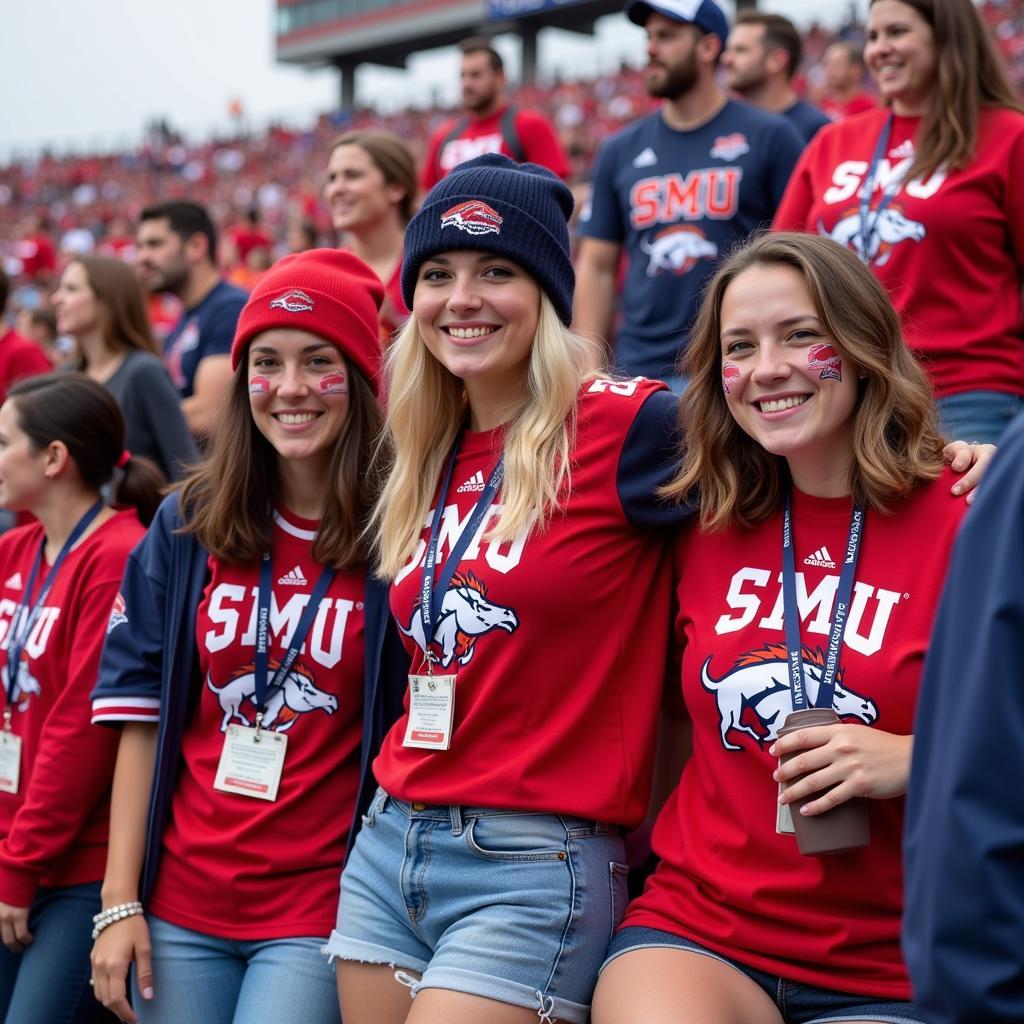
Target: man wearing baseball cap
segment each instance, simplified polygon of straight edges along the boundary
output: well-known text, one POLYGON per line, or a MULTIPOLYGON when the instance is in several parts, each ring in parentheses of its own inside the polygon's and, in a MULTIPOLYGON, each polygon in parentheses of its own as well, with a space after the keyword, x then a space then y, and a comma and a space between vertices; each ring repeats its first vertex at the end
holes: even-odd
POLYGON ((769 224, 803 144, 786 120, 726 96, 714 79, 729 30, 728 20, 715 0, 629 0, 624 13, 646 30, 648 63, 645 70, 646 91, 662 100, 661 109, 608 138, 599 153, 592 182, 592 197, 581 215, 574 326, 579 331, 612 344, 617 367, 627 373, 665 379, 678 391, 685 385, 676 368, 704 286, 722 256, 751 232, 769 224), (612 338, 618 265, 623 247, 628 255, 628 270, 621 298, 621 326, 612 338))

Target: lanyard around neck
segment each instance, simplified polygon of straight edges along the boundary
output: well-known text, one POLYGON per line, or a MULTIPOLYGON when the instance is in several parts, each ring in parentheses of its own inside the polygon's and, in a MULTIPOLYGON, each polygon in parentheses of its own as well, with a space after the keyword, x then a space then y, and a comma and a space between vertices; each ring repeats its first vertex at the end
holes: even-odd
POLYGON ((792 514, 792 490, 788 490, 785 503, 783 539, 783 595, 785 631, 793 709, 799 711, 811 707, 832 709, 841 647, 848 619, 857 563, 861 545, 865 512, 863 506, 855 504, 852 511, 848 540, 843 553, 843 564, 840 576, 828 646, 815 701, 810 703, 806 691, 800 633, 800 616, 796 592, 796 578, 792 514))
POLYGON ((104 501, 100 499, 86 511, 73 528, 43 580, 34 602, 29 603, 42 564, 46 543, 45 535, 42 540, 25 589, 12 617, 8 647, 7 674, 7 703, 4 713, 5 728, 9 727, 20 672, 22 654, 47 598, 56 580, 58 572, 71 549, 76 545, 90 525, 104 508, 104 501))
POLYGON ((890 112, 881 130, 876 142, 875 148, 861 192, 859 208, 860 219, 861 259, 866 263, 870 263, 870 241, 878 226, 880 217, 903 186, 904 175, 893 175, 884 188, 873 217, 871 215, 871 202, 875 188, 878 171, 888 148, 895 116, 890 112))

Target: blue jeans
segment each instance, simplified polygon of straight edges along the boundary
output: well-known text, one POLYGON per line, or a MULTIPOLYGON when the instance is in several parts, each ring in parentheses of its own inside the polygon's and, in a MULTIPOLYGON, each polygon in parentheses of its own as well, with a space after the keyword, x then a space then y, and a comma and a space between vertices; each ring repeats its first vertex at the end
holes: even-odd
POLYGON ((133 981, 133 1004, 142 1024, 280 1024, 289 1020, 306 1024, 338 1024, 340 1016, 334 972, 321 955, 322 937, 263 940, 235 940, 218 938, 177 926, 147 914, 153 951, 154 999, 142 1000, 133 981))
POLYGON ((969 442, 997 443, 1004 430, 1021 409, 1024 398, 1007 393, 991 391, 973 391, 953 394, 936 400, 942 434, 951 440, 963 440, 969 442))
POLYGON ((10 1024, 90 1024, 94 1021, 114 1021, 95 999, 89 986, 92 918, 100 909, 100 882, 58 888, 40 887, 30 909, 29 928, 34 938, 21 954, 16 954, 0 943, 0 1018, 10 1024))
POLYGON ((338 921, 325 950, 331 957, 393 966, 422 973, 421 980, 407 979, 413 994, 426 987, 458 991, 533 1010, 541 1020, 580 1024, 589 1018, 589 1004, 607 944, 629 901, 621 830, 613 826, 563 815, 468 807, 409 804, 377 791, 342 877, 338 921))
POLYGON ((677 948, 712 958, 744 974, 762 989, 775 1004, 785 1024, 823 1024, 858 1021, 883 1022, 887 1024, 923 1024, 924 1016, 912 1003, 852 994, 791 981, 765 971, 750 967, 715 952, 693 941, 663 930, 649 927, 631 926, 620 930, 610 945, 604 966, 625 953, 646 948, 677 948))

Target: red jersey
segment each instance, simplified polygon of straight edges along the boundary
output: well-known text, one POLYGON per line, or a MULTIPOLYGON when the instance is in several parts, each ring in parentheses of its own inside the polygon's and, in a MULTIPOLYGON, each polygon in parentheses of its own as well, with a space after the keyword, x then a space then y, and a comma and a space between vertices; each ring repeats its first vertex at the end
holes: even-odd
POLYGON ((836 100, 825 96, 816 104, 830 119, 837 120, 876 109, 878 105, 877 100, 870 93, 862 91, 856 93, 845 101, 836 100))
MULTIPOLYGON (((774 229, 817 231, 866 254, 875 273, 888 290, 902 321, 906 339, 921 359, 939 396, 980 389, 1024 395, 1024 316, 1021 305, 1021 256, 1024 252, 1024 192, 1018 187, 1024 173, 1024 115, 1006 109, 982 109, 976 153, 967 168, 949 173, 941 169, 927 180, 905 183, 875 224, 867 243, 861 241, 859 195, 878 139, 890 114, 882 109, 842 120, 824 128, 806 148, 791 178, 774 220, 774 229)), ((896 117, 877 175, 872 207, 877 207, 883 187, 910 167, 920 118, 896 117)))
POLYGON ((402 295, 401 282, 401 273, 402 261, 400 257, 393 273, 385 284, 385 294, 380 313, 380 333, 381 341, 386 343, 403 326, 410 315, 410 311, 406 306, 402 295))
POLYGON ((40 346, 31 340, 20 335, 13 330, 9 330, 0 337, 0 404, 4 400, 11 386, 20 379, 53 371, 53 365, 40 346))
MULTIPOLYGON (((127 557, 144 532, 133 510, 117 513, 90 533, 66 556, 25 645, 14 699, 12 729, 22 740, 20 782, 17 794, 0 793, 0 901, 22 907, 31 905, 37 885, 66 886, 101 880, 105 868, 110 787, 118 740, 116 733, 91 727, 90 693, 95 684, 110 611, 116 597, 127 557)), ((36 523, 6 533, 0 539, 0 661, 6 683, 10 625, 44 538, 43 526, 36 523)), ((42 565, 29 601, 33 601, 49 566, 42 565)), ((8 705, 6 686, 0 687, 0 706, 8 705)))
MULTIPOLYGON (((424 191, 429 190, 455 167, 469 160, 487 153, 501 153, 513 159, 519 159, 509 147, 502 131, 502 119, 508 107, 504 107, 483 118, 471 118, 455 139, 445 142, 460 122, 460 118, 446 122, 431 137, 423 167, 422 182, 424 191)), ((565 180, 571 173, 570 164, 551 124, 543 114, 536 110, 516 109, 514 123, 525 160, 545 166, 565 180)))
MULTIPOLYGON (((642 895, 631 904, 623 925, 655 927, 686 937, 739 962, 797 982, 883 998, 907 1000, 911 994, 899 947, 902 904, 901 845, 904 799, 868 800, 872 843, 864 848, 825 857, 801 856, 794 835, 776 833, 777 759, 767 753, 793 704, 789 688, 782 599, 782 510, 753 530, 731 529, 709 535, 690 527, 682 532, 676 547, 677 598, 676 639, 682 646, 682 696, 693 725, 693 754, 655 826, 652 845, 662 860, 642 895)), ((954 475, 948 470, 887 514, 868 511, 833 704, 844 721, 870 725, 894 734, 911 734, 922 665, 951 548, 966 503, 949 495, 954 475)), ((794 495, 796 582, 806 671, 814 672, 826 650, 850 522, 851 500, 816 498, 794 495)))
MULTIPOLYGON (((365 574, 362 566, 339 571, 324 598, 305 642, 280 691, 268 697, 264 727, 287 734, 288 744, 277 800, 270 802, 213 789, 228 724, 254 725, 253 683, 259 565, 226 565, 211 556, 209 581, 197 614, 196 633, 202 690, 183 738, 181 770, 175 790, 154 892, 147 910, 182 927, 230 939, 268 939, 329 934, 334 922, 347 834, 358 786, 364 662, 363 603, 365 574)), ((269 649, 272 670, 283 655, 322 570, 311 556, 317 523, 278 513, 272 540, 273 577, 269 649)))
MULTIPOLYGON (((658 705, 663 686, 669 610, 667 531, 636 528, 627 517, 623 497, 626 436, 648 447, 635 461, 649 469, 663 440, 651 429, 630 430, 645 403, 665 389, 660 383, 640 379, 628 382, 595 381, 585 385, 579 399, 570 496, 542 531, 525 530, 512 541, 486 540, 486 531, 501 513, 500 496, 469 545, 446 592, 436 642, 430 644, 437 672, 456 675, 453 733, 448 751, 404 747, 409 707, 389 733, 374 764, 375 777, 388 793, 405 800, 562 813, 628 825, 640 822, 647 808, 658 705)), ((500 454, 504 429, 465 434, 446 495, 437 551, 438 572, 460 535, 500 454)), ((421 542, 392 585, 391 606, 417 670, 423 665, 423 633, 418 604, 432 509, 421 542)))

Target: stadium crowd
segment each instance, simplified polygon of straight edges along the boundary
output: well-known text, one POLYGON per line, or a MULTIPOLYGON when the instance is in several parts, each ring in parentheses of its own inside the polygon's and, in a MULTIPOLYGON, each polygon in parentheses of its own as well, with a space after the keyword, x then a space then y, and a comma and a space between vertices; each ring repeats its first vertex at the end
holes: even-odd
POLYGON ((646 33, 646 65, 599 78, 509 89, 501 57, 484 37, 461 43, 459 109, 323 115, 312 125, 194 142, 162 123, 136 152, 25 158, 0 169, 0 669, 0 1019, 7 1024, 271 1024, 633 1024, 1007 1024, 1024 1020, 1024 804, 1014 780, 1023 768, 1024 520, 1024 105, 1024 0, 870 0, 866 22, 831 34, 755 10, 729 21, 715 0, 626 0, 625 15, 646 33))

